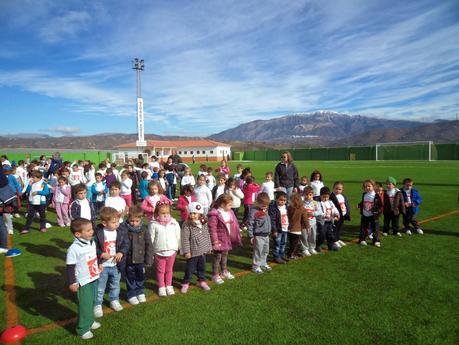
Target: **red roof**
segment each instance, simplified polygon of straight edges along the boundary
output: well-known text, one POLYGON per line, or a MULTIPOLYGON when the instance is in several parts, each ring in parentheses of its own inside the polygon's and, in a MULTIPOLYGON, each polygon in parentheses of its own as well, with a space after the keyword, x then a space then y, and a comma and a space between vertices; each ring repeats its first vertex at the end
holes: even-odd
MULTIPOLYGON (((201 147, 214 147, 219 146, 230 147, 232 146, 228 144, 207 139, 198 139, 194 140, 178 140, 174 141, 158 140, 147 140, 147 148, 180 148, 201 147)), ((136 142, 129 143, 116 146, 116 148, 136 148, 136 144, 136 142)))

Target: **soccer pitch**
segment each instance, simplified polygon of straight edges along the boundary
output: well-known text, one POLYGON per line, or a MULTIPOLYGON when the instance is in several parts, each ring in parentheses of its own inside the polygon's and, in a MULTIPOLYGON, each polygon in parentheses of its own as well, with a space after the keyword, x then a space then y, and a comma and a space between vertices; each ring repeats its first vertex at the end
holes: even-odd
MULTIPOLYGON (((382 248, 364 247, 351 243, 338 252, 328 252, 274 267, 273 271, 260 275, 247 273, 251 266, 251 250, 248 240, 244 237, 244 247, 233 249, 228 261, 230 271, 237 274, 237 278, 220 286, 212 285, 209 293, 192 288, 187 295, 181 295, 176 288, 176 296, 158 299, 153 268, 148 269, 147 293, 148 303, 128 308, 118 313, 108 313, 100 320, 102 327, 94 332, 93 344, 261 344, 459 344, 459 213, 445 215, 459 209, 459 161, 295 161, 300 176, 309 176, 317 168, 323 175, 325 185, 331 187, 336 180, 344 181, 344 193, 350 198, 352 222, 345 222, 344 240, 351 242, 358 236, 359 213, 356 207, 361 197, 363 180, 369 178, 384 182, 387 176, 394 176, 399 183, 405 177, 412 178, 423 199, 418 219, 423 222, 424 235, 381 237, 382 248)), ((32 331, 22 344, 73 344, 82 342, 73 332, 77 298, 66 288, 65 269, 65 255, 72 238, 68 228, 53 227, 46 233, 40 233, 35 222, 29 234, 21 236, 16 232, 12 238, 14 245, 24 253, 13 259, 0 258, 0 277, 3 287, 0 291, 0 314, 7 316, 0 319, 0 328, 5 328, 8 317, 16 311, 18 322, 32 331), (12 260, 14 271, 14 289, 7 288, 6 277, 11 267, 5 261, 12 260)), ((265 172, 273 171, 277 162, 233 162, 229 163, 233 174, 238 163, 251 168, 257 183, 263 182, 265 172)), ((178 288, 184 272, 184 259, 180 257, 175 263, 174 284, 178 288)), ((14 220, 16 231, 24 222, 24 217, 14 220)), ((55 225, 55 211, 48 211, 48 219, 55 225)), ((125 287, 123 282, 121 296, 125 304, 125 287)), ((209 279, 211 271, 209 254, 207 268, 209 279)), ((192 167, 195 174, 198 168, 197 163, 192 167)))

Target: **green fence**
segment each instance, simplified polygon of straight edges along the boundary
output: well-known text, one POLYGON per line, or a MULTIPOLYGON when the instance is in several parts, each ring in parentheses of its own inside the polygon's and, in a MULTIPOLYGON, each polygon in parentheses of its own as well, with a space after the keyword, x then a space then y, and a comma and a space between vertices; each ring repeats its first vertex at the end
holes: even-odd
MULTIPOLYGON (((358 147, 347 147, 315 148, 287 149, 292 155, 295 160, 376 160, 376 146, 360 146, 358 147)), ((378 160, 429 160, 429 144, 401 145, 378 146, 378 160)), ((233 152, 233 160, 243 160, 266 161, 279 160, 281 153, 285 150, 260 150, 256 151, 233 152)), ((459 143, 453 144, 433 144, 431 148, 431 160, 459 160, 459 143)))
MULTIPOLYGON (((111 152, 107 151, 86 151, 88 152, 80 151, 82 152, 74 151, 59 151, 63 161, 70 161, 72 162, 76 160, 88 160, 98 164, 107 158, 111 160, 111 152)), ((40 155, 45 155, 46 157, 50 157, 57 151, 25 151, 27 150, 21 151, 1 151, 1 154, 7 156, 10 162, 14 159, 17 163, 20 160, 27 160, 31 161, 35 159, 39 159, 40 155)))

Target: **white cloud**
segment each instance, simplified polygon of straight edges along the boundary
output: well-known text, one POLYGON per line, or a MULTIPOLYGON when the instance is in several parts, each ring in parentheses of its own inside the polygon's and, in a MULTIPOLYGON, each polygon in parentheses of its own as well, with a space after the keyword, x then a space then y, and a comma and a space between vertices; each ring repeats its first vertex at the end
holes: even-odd
POLYGON ((57 127, 52 127, 45 130, 48 132, 55 133, 59 134, 63 136, 70 136, 75 135, 79 133, 81 129, 79 127, 59 126, 55 126, 57 127))

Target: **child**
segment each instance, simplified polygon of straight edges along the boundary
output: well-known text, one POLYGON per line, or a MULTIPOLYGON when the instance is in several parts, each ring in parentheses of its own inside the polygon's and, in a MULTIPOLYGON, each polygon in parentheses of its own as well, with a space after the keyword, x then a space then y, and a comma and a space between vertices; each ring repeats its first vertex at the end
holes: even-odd
POLYGON ((168 186, 167 179, 166 181, 165 173, 166 173, 164 169, 160 169, 158 173, 158 180, 160 184, 162 189, 165 191, 167 190, 168 186))
POLYGON ((313 189, 314 193, 314 200, 320 201, 321 200, 320 189, 324 187, 322 175, 319 170, 314 170, 311 175, 310 182, 310 184, 313 189))
POLYGON ((230 168, 228 167, 227 162, 226 160, 222 160, 221 163, 219 170, 219 174, 220 173, 224 174, 226 180, 227 179, 229 178, 230 171, 230 168))
POLYGON ((265 271, 271 271, 272 269, 267 263, 267 258, 269 251, 269 236, 271 233, 271 221, 268 212, 268 208, 270 201, 268 194, 263 192, 264 193, 259 193, 256 199, 257 204, 256 207, 251 208, 248 218, 247 226, 251 244, 253 245, 253 255, 252 272, 259 274, 265 271))
POLYGON ((274 245, 272 253, 274 262, 281 264, 286 264, 285 255, 285 249, 287 241, 288 233, 288 224, 289 224, 286 205, 287 201, 287 194, 281 190, 276 193, 276 198, 275 202, 271 202, 269 206, 268 211, 270 217, 271 225, 271 232, 274 243, 274 245))
POLYGON ((192 175, 191 168, 187 167, 185 169, 184 175, 181 180, 181 186, 182 192, 183 194, 183 188, 187 185, 191 185, 193 188, 196 184, 194 176, 192 175))
POLYGON ((172 201, 175 200, 176 188, 176 174, 174 170, 175 167, 176 166, 172 164, 172 160, 170 157, 168 160, 168 164, 166 164, 167 168, 165 173, 165 177, 167 182, 166 194, 168 198, 172 201))
POLYGON ((206 182, 207 187, 212 191, 214 187, 216 184, 216 180, 214 176, 213 175, 213 169, 212 167, 208 167, 207 169, 206 182))
POLYGON ((141 180, 139 185, 139 189, 140 197, 142 201, 149 195, 148 185, 150 181, 148 172, 144 171, 141 174, 141 180))
POLYGON ((219 173, 217 176, 217 185, 214 186, 212 190, 212 196, 213 200, 215 200, 221 195, 225 193, 227 189, 226 182, 226 178, 224 174, 223 173, 219 173))
POLYGON ((405 205, 403 200, 403 196, 399 189, 396 188, 396 181, 394 177, 389 176, 386 181, 387 189, 384 193, 383 206, 384 220, 383 235, 386 236, 389 234, 389 229, 392 224, 392 230, 394 235, 398 236, 402 236, 399 230, 399 219, 400 213, 405 215, 405 205))
POLYGON ((245 183, 242 189, 244 196, 243 202, 244 204, 244 211, 243 222, 244 228, 246 228, 248 220, 248 218, 254 203, 256 199, 257 194, 260 190, 260 188, 254 181, 253 177, 250 175, 245 178, 245 183))
POLYGON ((164 191, 158 181, 150 181, 148 188, 149 194, 144 200, 141 205, 141 209, 142 208, 148 220, 151 221, 154 219, 154 211, 157 203, 160 202, 168 204, 171 204, 171 201, 164 195, 164 191))
POLYGON ((243 193, 240 189, 238 185, 238 183, 235 179, 230 177, 226 182, 227 186, 227 192, 232 198, 232 209, 237 219, 239 211, 239 209, 241 205, 241 201, 244 197, 243 193))
POLYGON ((106 173, 105 177, 104 175, 104 180, 105 182, 107 187, 110 188, 111 184, 116 181, 117 181, 117 177, 114 173, 114 170, 111 168, 107 168, 106 173))
POLYGON ((188 207, 192 202, 196 202, 196 196, 193 195, 193 187, 189 184, 184 186, 182 190, 182 194, 179 198, 177 202, 176 208, 180 211, 181 225, 186 221, 188 220, 189 216, 188 211, 188 207))
POLYGON ((289 250, 287 254, 289 260, 296 259, 298 253, 299 256, 304 255, 310 256, 309 251, 304 251, 300 250, 301 246, 301 239, 303 232, 309 232, 309 222, 308 217, 309 215, 307 211, 304 207, 303 201, 300 194, 294 192, 291 196, 289 205, 287 210, 288 218, 288 228, 289 250))
POLYGON ((107 195, 109 191, 101 173, 99 173, 99 172, 95 174, 95 178, 96 182, 91 186, 91 192, 93 196, 92 201, 95 207, 97 213, 98 212, 99 212, 102 207, 103 207, 105 203, 105 199, 106 193, 107 195))
POLYGON ((49 193, 49 189, 48 185, 44 182, 42 172, 35 170, 30 173, 32 178, 26 189, 26 193, 29 195, 28 202, 29 200, 27 218, 26 223, 22 229, 20 233, 23 234, 27 234, 32 223, 36 212, 38 212, 40 216, 40 232, 47 232, 46 225, 46 203, 47 205, 46 197, 49 193))
POLYGON ((330 195, 330 191, 328 187, 322 187, 320 191, 320 205, 322 212, 321 216, 318 219, 319 221, 317 225, 318 235, 316 243, 316 251, 321 253, 321 245, 327 240, 328 249, 332 251, 336 251, 340 249, 340 247, 335 241, 335 237, 333 227, 335 221, 339 220, 339 212, 335 206, 332 201, 329 200, 330 195))
POLYGON ((86 181, 84 180, 83 171, 76 163, 73 163, 72 169, 69 179, 68 178, 69 183, 72 187, 77 185, 81 183, 85 183, 86 181))
POLYGON ((208 227, 203 217, 203 209, 202 205, 196 202, 191 202, 187 207, 189 216, 188 220, 184 222, 181 232, 181 252, 186 260, 185 276, 182 282, 181 293, 187 293, 193 273, 197 272, 198 282, 198 286, 205 291, 209 291, 210 288, 206 282, 205 275, 206 254, 212 250, 212 247, 208 227))
POLYGON ((379 195, 374 191, 375 183, 373 180, 364 180, 363 185, 364 192, 362 195, 362 199, 359 205, 361 216, 360 232, 359 241, 361 245, 367 245, 366 238, 368 234, 369 229, 371 229, 373 236, 373 244, 377 247, 381 246, 379 239, 379 223, 378 219, 382 211, 382 201, 379 195))
POLYGON ((207 176, 207 166, 205 164, 201 164, 198 172, 198 178, 201 175, 207 176))
POLYGON ((304 190, 309 184, 309 180, 307 176, 302 176, 300 181, 299 188, 298 188, 300 193, 303 194, 304 194, 304 190))
POLYGON ((120 224, 123 220, 123 218, 126 213, 127 215, 128 209, 126 203, 124 199, 120 197, 121 184, 117 181, 113 181, 109 188, 109 197, 106 198, 105 203, 105 207, 111 207, 115 209, 119 212, 120 216, 120 224))
POLYGON ((212 280, 219 285, 224 283, 224 279, 234 279, 234 276, 228 271, 227 262, 228 253, 232 248, 233 245, 241 245, 240 228, 237 220, 231 209, 232 205, 232 198, 227 194, 223 194, 215 201, 213 209, 208 214, 208 224, 214 256, 212 268, 212 280))
POLYGON ((275 185, 273 179, 273 173, 271 172, 267 172, 265 175, 265 180, 262 184, 261 188, 261 192, 263 192, 267 193, 270 198, 271 201, 274 201, 274 193, 275 185))
POLYGON ((93 223, 93 227, 95 228, 96 214, 93 203, 89 201, 86 197, 87 193, 85 184, 79 184, 73 187, 75 196, 75 200, 71 203, 69 208, 70 212, 70 219, 84 218, 89 220, 93 223))
POLYGON ((335 224, 335 230, 334 232, 335 236, 335 240, 340 247, 346 246, 345 242, 342 241, 340 237, 343 224, 345 220, 349 221, 351 220, 350 215, 350 208, 349 204, 348 199, 343 193, 344 186, 343 182, 338 181, 334 182, 333 191, 330 196, 330 199, 333 203, 337 209, 339 213, 339 220, 335 224))
POLYGON ((154 166, 153 171, 151 178, 153 180, 158 180, 159 178, 159 169, 160 171, 159 167, 155 167, 154 166))
POLYGON ((419 211, 419 206, 422 202, 422 198, 416 189, 412 188, 414 182, 409 178, 405 178, 403 181, 403 187, 402 191, 403 199, 406 211, 403 215, 403 222, 405 231, 407 235, 411 235, 410 224, 413 225, 415 231, 419 234, 424 234, 418 223, 416 219, 416 216, 419 211))
POLYGON ((58 186, 56 186, 53 199, 56 211, 58 225, 61 227, 70 226, 69 208, 71 192, 71 187, 67 183, 67 179, 61 175, 58 179, 58 186))
POLYGON ((308 213, 309 227, 309 231, 303 231, 302 236, 303 254, 307 250, 310 254, 315 255, 319 253, 314 249, 316 248, 317 226, 317 218, 322 218, 322 209, 320 203, 313 199, 313 187, 307 186, 304 190, 304 207, 308 213))
POLYGON ((123 171, 121 175, 121 188, 120 197, 124 199, 126 203, 127 208, 130 208, 132 204, 132 192, 133 180, 128 176, 130 175, 128 171, 123 171))
POLYGON ((238 181, 240 180, 243 169, 244 168, 242 164, 238 164, 236 167, 237 172, 236 173, 233 177, 236 181, 236 182, 240 182, 238 181))
POLYGON ((200 203, 203 207, 203 215, 207 215, 208 212, 213 200, 212 197, 212 193, 210 189, 206 186, 206 177, 203 175, 199 175, 197 181, 197 187, 194 188, 194 194, 196 197, 196 201, 200 203))
POLYGON ((103 207, 100 212, 101 224, 96 228, 95 235, 95 239, 98 259, 103 268, 98 282, 97 295, 94 310, 94 316, 98 318, 103 316, 102 304, 105 291, 108 283, 110 303, 110 307, 115 311, 121 311, 123 308, 119 301, 121 272, 124 272, 127 254, 129 249, 129 245, 126 231, 118 231, 120 224, 119 220, 120 216, 116 209, 109 207, 103 207))
POLYGON ((170 296, 175 294, 172 284, 173 268, 177 252, 180 246, 180 227, 176 220, 171 217, 169 204, 159 202, 156 206, 154 212, 154 220, 150 222, 148 228, 153 246, 153 253, 155 258, 156 268, 156 276, 158 287, 158 293, 160 297, 170 296))
POLYGON ((140 206, 134 205, 129 209, 129 213, 127 221, 120 224, 118 231, 126 233, 128 242, 128 252, 126 260, 126 264, 125 275, 128 301, 131 305, 135 305, 146 302, 144 290, 145 279, 145 264, 148 268, 153 262, 151 238, 146 226, 142 221, 143 211, 140 206))
POLYGON ((94 334, 90 331, 101 327, 100 323, 94 321, 94 315, 93 311, 95 298, 95 294, 100 272, 102 268, 97 262, 96 246, 92 239, 94 231, 91 222, 86 219, 80 218, 72 221, 70 229, 75 239, 67 251, 66 262, 66 272, 70 291, 77 293, 78 299, 78 314, 76 330, 77 334, 84 340, 92 338, 94 334))

